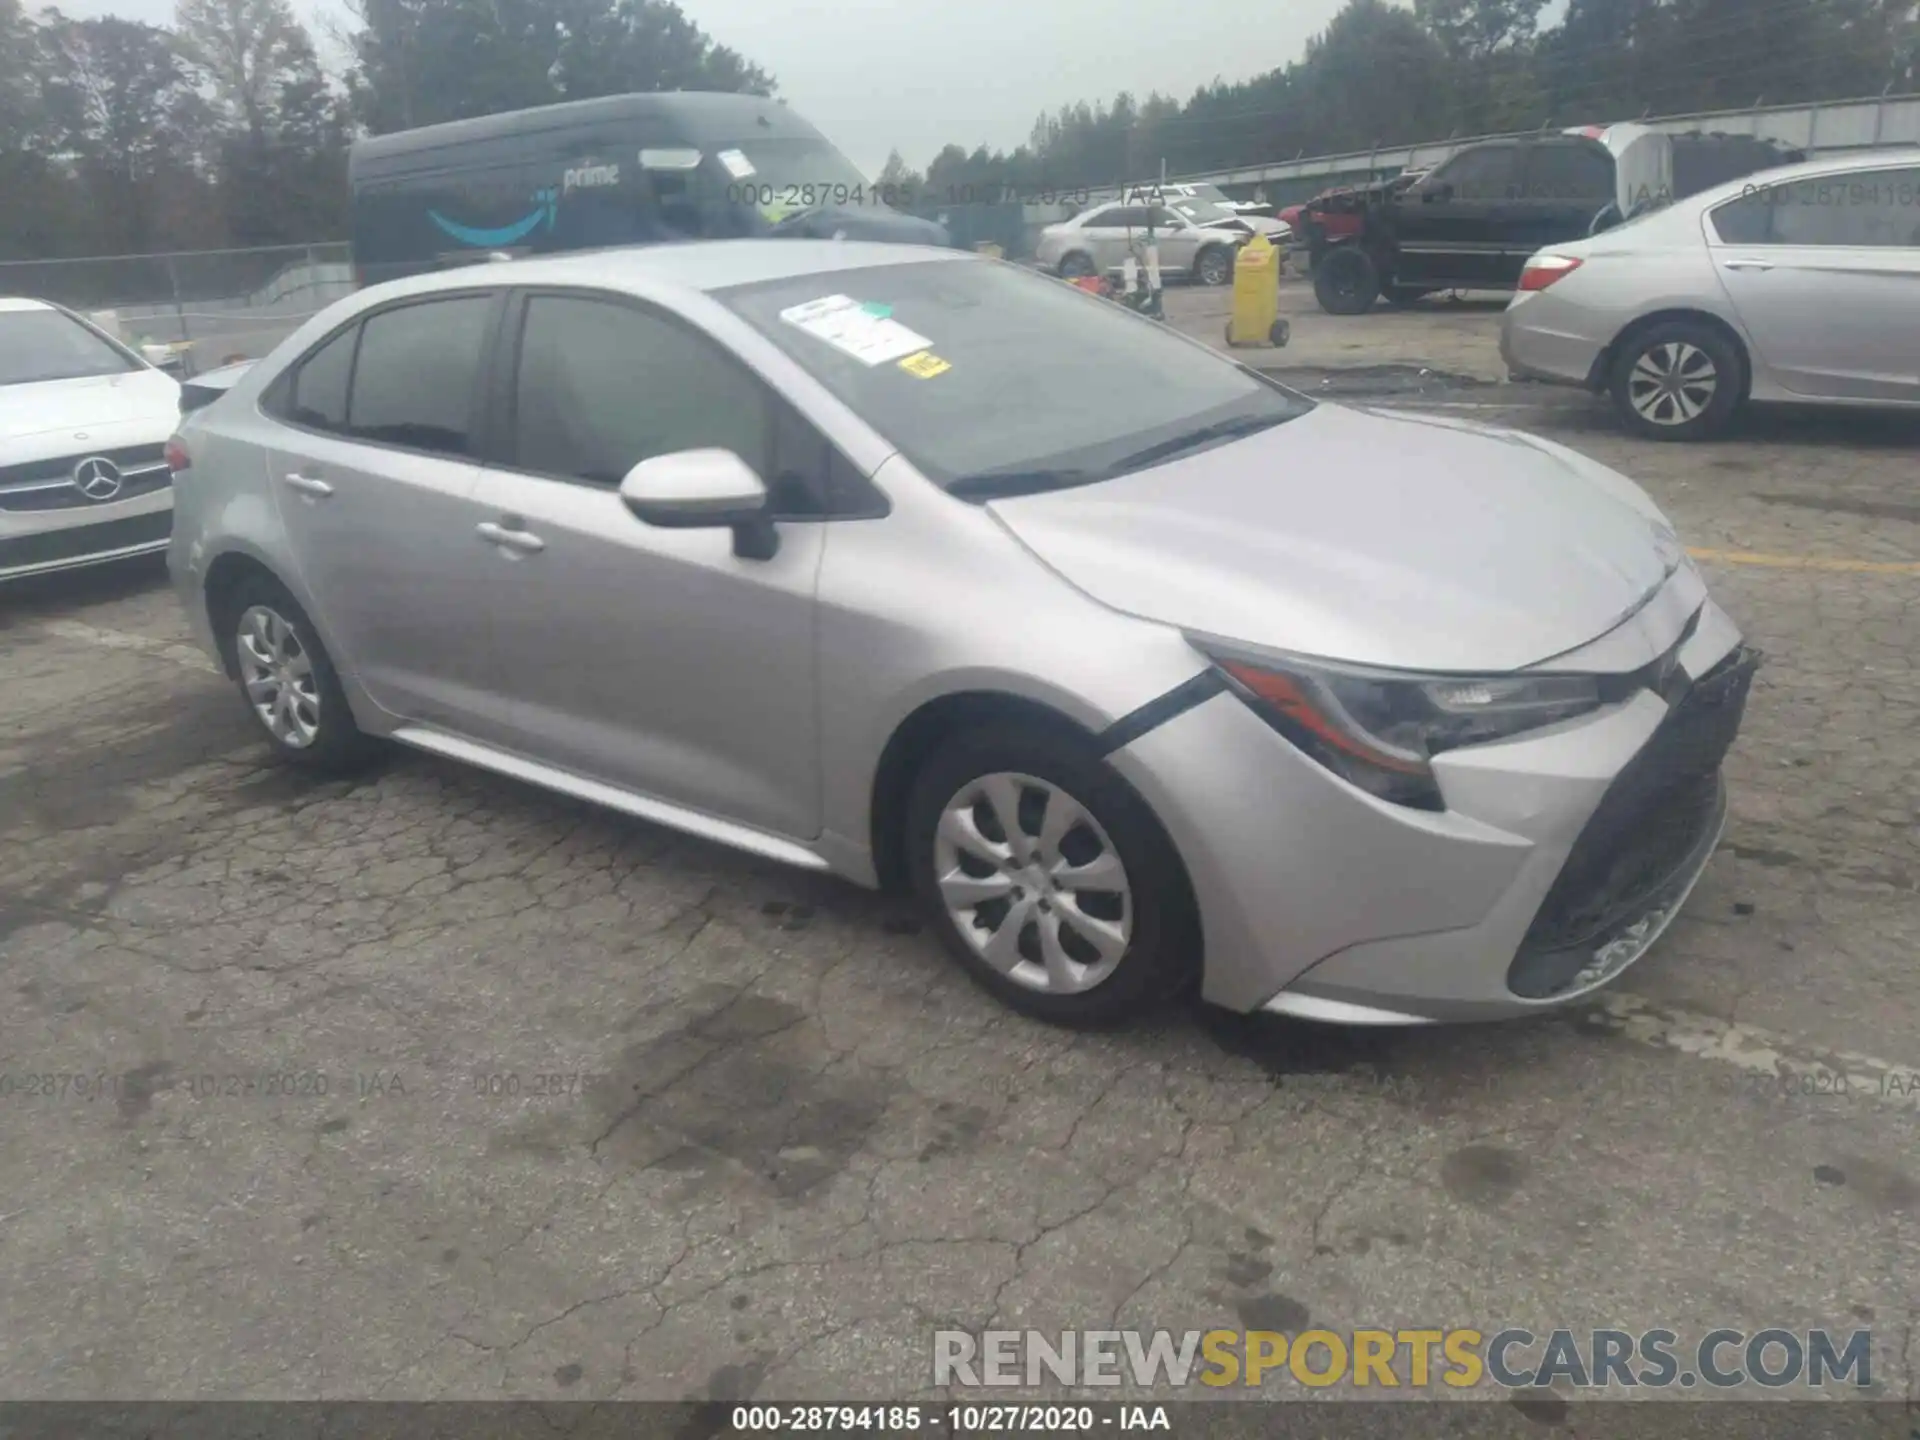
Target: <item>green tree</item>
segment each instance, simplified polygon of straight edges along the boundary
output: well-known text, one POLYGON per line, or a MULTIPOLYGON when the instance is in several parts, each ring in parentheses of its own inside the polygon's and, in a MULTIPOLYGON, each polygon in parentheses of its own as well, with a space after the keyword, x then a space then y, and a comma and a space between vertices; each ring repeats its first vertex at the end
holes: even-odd
POLYGON ((112 16, 75 22, 50 8, 39 26, 41 91, 47 139, 57 153, 69 156, 91 218, 94 244, 106 252, 148 252, 180 241, 162 222, 183 212, 169 207, 167 186, 196 187, 198 139, 205 133, 205 107, 191 85, 168 31, 112 16))
POLYGON ((772 78, 732 49, 716 44, 670 0, 356 0, 359 27, 352 39, 356 62, 348 83, 359 120, 375 133, 566 100, 634 91, 695 89, 772 94, 772 78))
POLYGON ((347 130, 343 105, 323 74, 309 36, 285 0, 180 0, 175 28, 180 52, 211 100, 222 207, 230 240, 239 246, 288 243, 343 233, 347 130))

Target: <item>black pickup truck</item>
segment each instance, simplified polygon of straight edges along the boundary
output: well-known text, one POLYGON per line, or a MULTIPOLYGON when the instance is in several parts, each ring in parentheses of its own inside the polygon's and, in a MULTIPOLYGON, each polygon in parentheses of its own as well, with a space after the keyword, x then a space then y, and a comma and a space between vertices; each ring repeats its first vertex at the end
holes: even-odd
POLYGON ((1742 175, 1806 158, 1801 152, 1747 136, 1665 133, 1632 123, 1491 140, 1469 146, 1409 183, 1404 176, 1320 198, 1302 216, 1318 302, 1331 314, 1363 314, 1381 298, 1401 306, 1437 291, 1507 291, 1515 288, 1528 258, 1545 247, 1598 233, 1637 214, 1742 175))

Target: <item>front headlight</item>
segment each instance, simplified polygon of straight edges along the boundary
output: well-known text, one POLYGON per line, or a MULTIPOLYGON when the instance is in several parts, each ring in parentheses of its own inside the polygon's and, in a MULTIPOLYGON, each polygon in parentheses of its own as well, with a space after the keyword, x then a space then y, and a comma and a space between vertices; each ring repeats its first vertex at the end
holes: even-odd
POLYGON ((1427 676, 1289 659, 1252 661, 1215 653, 1213 657, 1236 693, 1290 741, 1354 785, 1390 802, 1438 811, 1444 808, 1430 763, 1434 756, 1452 749, 1508 738, 1592 711, 1603 703, 1598 679, 1581 675, 1427 676))

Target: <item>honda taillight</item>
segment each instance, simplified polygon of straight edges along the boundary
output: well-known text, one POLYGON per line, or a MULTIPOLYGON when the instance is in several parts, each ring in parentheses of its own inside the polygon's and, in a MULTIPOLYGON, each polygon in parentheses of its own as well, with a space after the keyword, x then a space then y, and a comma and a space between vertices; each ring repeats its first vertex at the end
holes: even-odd
POLYGON ((176 475, 189 469, 191 465, 190 455, 183 441, 176 435, 168 440, 164 447, 164 460, 170 471, 176 475))
POLYGON ((1522 292, 1534 292, 1543 291, 1583 265, 1583 260, 1573 257, 1557 255, 1539 255, 1529 260, 1520 278, 1518 289, 1522 292))

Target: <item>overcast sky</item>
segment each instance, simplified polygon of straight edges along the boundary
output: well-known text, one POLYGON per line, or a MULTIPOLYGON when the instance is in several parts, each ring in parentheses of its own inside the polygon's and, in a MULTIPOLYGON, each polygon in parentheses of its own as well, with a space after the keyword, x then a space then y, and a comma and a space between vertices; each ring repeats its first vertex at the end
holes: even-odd
MULTIPOLYGON (((1141 99, 1155 89, 1182 99, 1213 78, 1243 80, 1299 57, 1308 37, 1322 29, 1344 0, 1286 0, 1285 4, 1259 7, 1244 0, 1182 0, 1176 4, 1091 0, 976 0, 964 5, 929 4, 926 0, 799 0, 683 0, 683 8, 706 32, 766 68, 779 82, 779 93, 872 176, 895 147, 918 169, 946 142, 1008 150, 1026 139, 1039 112, 1082 99, 1103 99, 1128 89, 1141 99)), ((174 0, 69 0, 60 8, 75 17, 111 13, 154 23, 170 23, 174 0)), ((344 18, 337 0, 294 0, 332 62, 340 57, 323 33, 344 18)))

